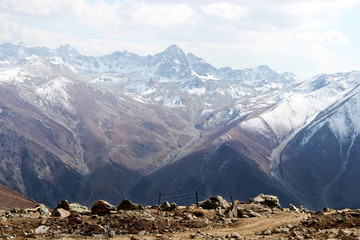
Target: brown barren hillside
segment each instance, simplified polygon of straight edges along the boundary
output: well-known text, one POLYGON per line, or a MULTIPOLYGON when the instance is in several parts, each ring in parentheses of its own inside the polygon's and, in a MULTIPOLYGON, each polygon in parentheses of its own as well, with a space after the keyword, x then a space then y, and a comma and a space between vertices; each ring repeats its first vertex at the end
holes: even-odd
POLYGON ((16 191, 1 184, 0 185, 0 209, 3 210, 9 210, 13 208, 27 208, 34 207, 38 204, 37 203, 28 197, 16 191))

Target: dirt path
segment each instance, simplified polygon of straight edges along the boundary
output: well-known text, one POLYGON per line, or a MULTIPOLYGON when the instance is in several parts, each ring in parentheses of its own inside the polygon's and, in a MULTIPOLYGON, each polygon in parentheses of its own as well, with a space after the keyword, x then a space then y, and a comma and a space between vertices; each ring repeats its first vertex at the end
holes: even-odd
POLYGON ((197 230, 192 229, 189 231, 178 233, 166 234, 155 236, 157 235, 143 236, 133 235, 121 236, 114 238, 119 240, 130 239, 133 237, 133 239, 143 240, 148 239, 148 240, 159 239, 171 239, 175 240, 188 239, 199 239, 206 238, 207 235, 209 239, 223 238, 227 235, 231 235, 235 232, 239 234, 241 238, 254 239, 266 238, 267 237, 261 234, 266 230, 276 228, 281 226, 284 227, 289 224, 293 225, 298 223, 308 216, 307 214, 283 213, 273 214, 269 217, 263 216, 259 218, 240 218, 237 222, 230 226, 217 228, 206 230, 201 229, 197 230))

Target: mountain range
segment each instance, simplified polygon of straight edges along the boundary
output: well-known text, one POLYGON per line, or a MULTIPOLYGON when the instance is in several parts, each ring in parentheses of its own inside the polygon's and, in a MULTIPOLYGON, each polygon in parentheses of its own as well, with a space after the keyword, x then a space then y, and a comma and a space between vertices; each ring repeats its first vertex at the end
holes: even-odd
POLYGON ((175 44, 155 55, 141 56, 125 51, 97 57, 83 55, 68 44, 55 49, 5 43, 0 46, 0 183, 26 194, 33 199, 51 206, 63 199, 88 205, 101 198, 116 204, 126 197, 143 204, 156 202, 160 191, 165 199, 186 204, 195 201, 193 194, 196 190, 201 198, 217 195, 243 200, 261 193, 278 195, 284 204, 292 203, 301 204, 312 209, 320 209, 326 206, 334 208, 360 208, 358 188, 360 164, 359 154, 360 148, 360 97, 359 93, 360 75, 358 71, 333 74, 322 74, 306 79, 299 78, 290 73, 278 73, 264 65, 248 69, 235 70, 227 67, 218 69, 191 53, 187 54, 175 44))

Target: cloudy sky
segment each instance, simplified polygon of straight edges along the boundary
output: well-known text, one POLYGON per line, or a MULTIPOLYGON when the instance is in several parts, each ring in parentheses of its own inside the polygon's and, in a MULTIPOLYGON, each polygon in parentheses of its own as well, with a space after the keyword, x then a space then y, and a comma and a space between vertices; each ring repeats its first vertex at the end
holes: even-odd
POLYGON ((171 44, 176 44, 186 52, 191 52, 217 67, 229 66, 236 69, 253 67, 263 64, 267 65, 280 72, 290 71, 299 76, 307 76, 325 72, 329 73, 343 71, 360 70, 360 0, 227 0, 223 1, 203 0, 154 0, 148 1, 122 0, 0 0, 0 44, 6 42, 17 43, 22 42, 30 46, 46 46, 52 48, 68 43, 86 55, 99 55, 126 50, 142 55, 154 54, 163 50, 171 44))

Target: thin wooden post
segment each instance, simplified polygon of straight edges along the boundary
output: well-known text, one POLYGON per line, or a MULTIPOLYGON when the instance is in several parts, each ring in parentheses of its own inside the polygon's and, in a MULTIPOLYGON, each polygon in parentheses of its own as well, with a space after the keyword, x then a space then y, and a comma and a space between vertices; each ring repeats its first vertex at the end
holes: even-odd
POLYGON ((160 207, 161 195, 161 191, 159 194, 158 203, 158 207, 160 207))
POLYGON ((234 205, 234 203, 232 195, 231 196, 231 201, 233 207, 234 205))
POLYGON ((195 193, 196 193, 196 206, 199 207, 198 196, 197 190, 195 193))

